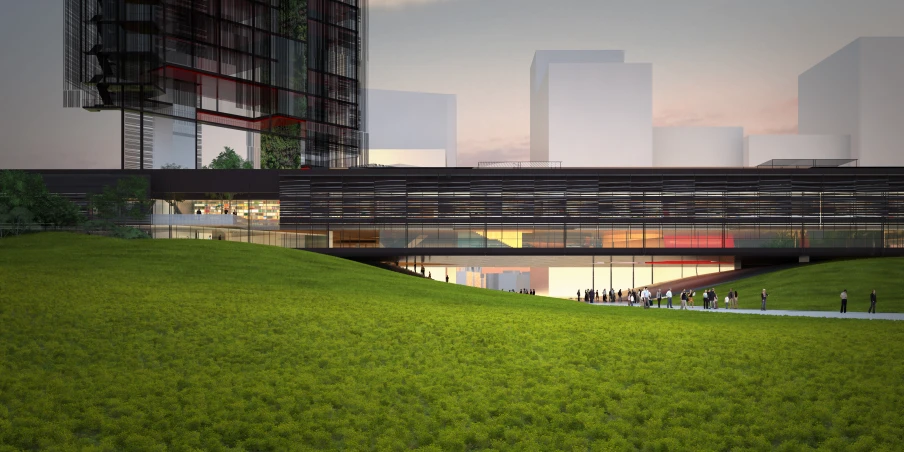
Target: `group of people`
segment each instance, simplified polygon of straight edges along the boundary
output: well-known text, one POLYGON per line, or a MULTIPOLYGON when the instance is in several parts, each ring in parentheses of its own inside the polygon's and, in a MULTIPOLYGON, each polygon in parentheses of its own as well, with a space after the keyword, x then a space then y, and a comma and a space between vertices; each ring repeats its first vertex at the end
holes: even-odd
MULTIPOLYGON (((680 301, 680 309, 688 309, 688 307, 694 307, 694 300, 695 292, 690 289, 685 289, 678 294, 678 298, 680 301)), ((674 295, 670 287, 664 294, 666 300, 667 308, 669 309, 673 308, 673 299, 674 295)), ((657 289, 657 306, 661 308, 661 300, 663 296, 661 289, 657 289)))
MULTIPOLYGON (((536 295, 535 290, 533 289, 519 289, 518 293, 520 294, 535 295, 536 295)), ((511 289, 510 292, 513 293, 515 292, 514 289, 511 289)))
POLYGON ((630 300, 632 291, 626 294, 620 289, 616 292, 611 287, 608 292, 604 289, 601 297, 599 290, 585 289, 582 294, 580 290, 577 291, 576 296, 576 300, 591 303, 602 301, 604 303, 608 302, 623 301, 623 295, 630 300))
MULTIPOLYGON (((704 309, 719 309, 719 297, 714 288, 704 290, 702 295, 703 299, 704 309)), ((738 293, 735 289, 730 289, 724 299, 723 306, 726 309, 738 309, 738 293)))
MULTIPOLYGON (((664 294, 659 288, 654 298, 652 292, 645 286, 642 290, 628 289, 625 293, 620 288, 617 292, 611 287, 608 292, 604 289, 601 298, 599 290, 584 289, 582 298, 581 290, 577 292, 577 300, 592 303, 600 300, 604 303, 626 301, 630 307, 640 303, 645 309, 651 308, 655 297, 657 307, 661 309, 662 299, 666 298, 666 308, 673 309, 673 299, 674 295, 670 287, 664 294)), ((704 310, 719 309, 719 298, 714 288, 704 290, 702 294, 704 310)), ((678 295, 681 309, 693 308, 696 294, 694 290, 684 289, 678 295)), ((722 306, 726 309, 738 309, 738 291, 730 288, 722 306)), ((867 313, 876 314, 877 293, 874 288, 870 294, 870 305, 867 313)), ((841 292, 841 313, 846 313, 848 296, 846 289, 841 292)), ((761 306, 760 310, 765 311, 769 294, 764 288, 761 293, 761 306)))
MULTIPOLYGON (((226 215, 228 215, 230 211, 227 207, 226 209, 223 210, 223 214, 226 215)), ((233 208, 232 213, 235 216, 237 216, 238 210, 233 208)), ((202 215, 202 211, 199 209, 196 210, 196 215, 202 215)))
POLYGON ((585 289, 582 294, 579 289, 576 294, 576 300, 590 303, 601 302, 605 303, 610 302, 620 302, 627 301, 630 306, 642 303, 647 307, 652 306, 652 297, 650 292, 646 287, 641 291, 630 289, 623 292, 620 288, 617 292, 611 287, 608 292, 604 289, 601 296, 599 290, 585 289))
MULTIPOLYGON (((868 313, 875 314, 876 312, 877 295, 875 289, 873 289, 870 294, 870 305, 868 309, 868 313)), ((841 308, 840 313, 847 313, 847 306, 848 294, 846 289, 844 289, 841 294, 841 308)))
MULTIPOLYGON (((612 287, 608 292, 604 290, 601 297, 599 290, 585 289, 583 295, 579 289, 576 300, 591 303, 598 301, 606 302, 620 302, 627 301, 628 306, 641 305, 645 308, 651 308, 655 299, 658 308, 662 307, 663 298, 665 298, 667 308, 673 308, 673 299, 675 295, 670 288, 665 292, 658 288, 655 297, 649 288, 645 287, 641 290, 629 289, 624 292, 620 289, 616 292, 612 287)), ((703 290, 703 309, 719 309, 718 296, 714 288, 703 290)), ((695 307, 694 300, 696 294, 694 290, 684 289, 676 296, 680 302, 680 309, 686 309, 695 307)), ((725 298, 724 305, 725 309, 738 309, 738 291, 731 289, 725 298)), ((765 297, 761 308, 765 311, 765 297)))

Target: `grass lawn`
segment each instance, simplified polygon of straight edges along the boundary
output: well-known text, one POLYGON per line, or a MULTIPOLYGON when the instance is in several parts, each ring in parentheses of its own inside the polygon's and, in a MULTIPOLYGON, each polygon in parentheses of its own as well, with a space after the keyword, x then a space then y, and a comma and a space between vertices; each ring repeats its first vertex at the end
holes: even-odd
POLYGON ((444 450, 492 449, 503 450, 899 450, 904 442, 904 322, 721 315, 687 312, 593 307, 570 301, 482 290, 418 279, 305 252, 219 241, 161 240, 128 241, 64 234, 43 234, 0 240, 0 450, 444 450))
MULTIPOLYGON (((904 288, 901 284, 904 279, 904 258, 874 258, 810 264, 744 279, 716 287, 721 309, 728 290, 732 288, 739 292, 739 307, 743 309, 760 309, 760 292, 765 288, 768 294, 767 309, 827 311, 840 311, 840 292, 848 289, 848 312, 867 312, 869 307, 869 295, 874 288, 877 292, 877 312, 904 312, 904 288)), ((699 303, 702 307, 702 297, 698 294, 699 303)))

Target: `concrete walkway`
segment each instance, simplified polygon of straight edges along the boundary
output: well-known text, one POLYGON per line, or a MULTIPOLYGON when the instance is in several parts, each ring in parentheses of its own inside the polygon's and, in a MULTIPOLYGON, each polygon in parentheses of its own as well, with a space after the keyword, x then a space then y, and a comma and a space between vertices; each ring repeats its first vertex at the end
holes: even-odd
MULTIPOLYGON (((689 310, 717 314, 741 314, 806 317, 829 318, 859 319, 904 321, 904 313, 883 313, 871 314, 864 312, 848 312, 843 314, 837 311, 802 311, 780 310, 770 310, 764 311, 748 309, 727 309, 721 308, 717 310, 705 310, 699 306, 687 309, 689 310)), ((594 303, 593 306, 613 306, 628 307, 627 303, 594 303)), ((680 304, 676 305, 673 300, 673 310, 680 310, 680 304)), ((642 306, 635 305, 633 308, 642 309, 642 306)), ((653 310, 660 309, 656 307, 654 302, 653 310)), ((663 302, 662 309, 666 309, 663 302)))

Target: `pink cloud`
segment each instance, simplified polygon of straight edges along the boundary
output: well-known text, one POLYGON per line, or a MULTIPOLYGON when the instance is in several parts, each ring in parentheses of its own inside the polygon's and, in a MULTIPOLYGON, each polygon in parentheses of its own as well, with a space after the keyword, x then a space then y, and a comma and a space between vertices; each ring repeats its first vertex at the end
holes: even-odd
POLYGON ((724 115, 718 114, 704 114, 688 110, 672 109, 669 109, 654 113, 653 124, 656 127, 704 126, 714 126, 724 118, 724 115))
POLYGON ((795 98, 784 100, 766 107, 755 113, 754 117, 749 121, 745 131, 747 135, 756 134, 792 134, 797 133, 798 129, 797 121, 798 117, 799 99, 795 98))
POLYGON ((653 121, 655 127, 669 127, 692 126, 728 127, 737 126, 744 127, 746 134, 792 134, 797 132, 798 99, 796 97, 779 101, 758 109, 747 109, 742 106, 732 111, 710 112, 678 108, 667 108, 655 112, 653 121))
MULTIPOLYGON (((797 134, 797 122, 798 98, 780 100, 761 108, 746 109, 740 108, 734 111, 696 111, 691 109, 667 108, 655 112, 653 122, 656 127, 704 126, 719 127, 744 127, 746 135, 767 134, 797 134)), ((497 135, 480 139, 464 140, 459 142, 458 160, 459 166, 475 166, 480 162, 509 161, 530 161, 530 135, 513 135, 497 135)))

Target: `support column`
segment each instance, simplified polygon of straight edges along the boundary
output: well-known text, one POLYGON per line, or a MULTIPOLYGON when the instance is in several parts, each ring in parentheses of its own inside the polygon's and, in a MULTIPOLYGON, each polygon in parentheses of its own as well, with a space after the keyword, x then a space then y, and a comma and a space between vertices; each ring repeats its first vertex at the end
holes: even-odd
POLYGON ((609 264, 610 269, 609 288, 612 289, 614 288, 613 275, 613 258, 615 257, 610 255, 609 264))
MULTIPOLYGON (((145 169, 144 131, 144 124, 145 118, 143 110, 143 107, 140 107, 139 114, 139 169, 145 169)), ((141 89, 141 86, 138 87, 141 89)))
POLYGON ((194 125, 194 136, 195 138, 194 143, 195 169, 200 169, 203 165, 201 155, 201 149, 200 142, 201 140, 199 132, 200 131, 200 127, 196 119, 193 123, 194 125))
POLYGON ((246 132, 246 155, 245 160, 252 162, 254 169, 260 169, 261 162, 260 149, 261 137, 259 133, 258 132, 246 132))
POLYGON ((122 170, 126 169, 126 117, 125 112, 124 105, 121 105, 121 168, 122 170))

